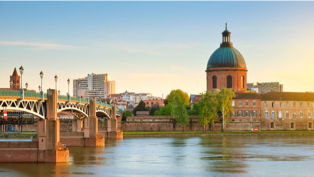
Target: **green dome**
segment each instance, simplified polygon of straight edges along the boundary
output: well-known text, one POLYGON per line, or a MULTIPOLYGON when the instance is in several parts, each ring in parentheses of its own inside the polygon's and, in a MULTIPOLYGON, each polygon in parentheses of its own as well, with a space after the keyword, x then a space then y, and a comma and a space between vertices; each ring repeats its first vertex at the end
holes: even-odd
POLYGON ((213 53, 209 59, 207 66, 207 68, 214 67, 246 67, 246 64, 244 59, 242 55, 236 48, 232 47, 220 47, 213 53))

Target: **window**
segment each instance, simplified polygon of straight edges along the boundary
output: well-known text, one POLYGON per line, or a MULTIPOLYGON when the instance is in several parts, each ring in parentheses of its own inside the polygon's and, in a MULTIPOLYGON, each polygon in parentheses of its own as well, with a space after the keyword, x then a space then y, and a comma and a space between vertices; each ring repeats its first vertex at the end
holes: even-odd
POLYGON ((245 111, 245 117, 249 117, 249 111, 245 111))
POLYGON ((282 118, 282 112, 280 110, 278 113, 278 118, 282 118))
POLYGON ((300 118, 303 118, 303 111, 300 111, 300 118))
POLYGON ((264 102, 264 108, 267 108, 267 102, 264 102))
POLYGON ((268 119, 268 111, 265 111, 265 118, 268 119))
POLYGON ((295 109, 296 105, 296 102, 293 102, 293 106, 295 109))
POLYGON ((283 105, 281 101, 280 103, 280 107, 281 109, 283 105))
POLYGON ((293 118, 296 119, 296 113, 294 111, 293 116, 293 118))
POLYGON ((227 88, 232 88, 232 76, 227 76, 227 88))
POLYGON ((286 111, 286 117, 288 120, 289 116, 289 111, 286 111))
POLYGON ((253 107, 257 106, 256 105, 256 100, 253 100, 253 107))
POLYGON ((244 88, 245 88, 245 83, 244 85, 245 81, 244 80, 244 76, 241 76, 241 87, 244 88))
POLYGON ((311 118, 311 113, 312 112, 308 111, 308 118, 311 118))
POLYGON ((304 107, 303 106, 303 102, 300 102, 300 108, 304 107))
POLYGON ((238 111, 238 116, 241 117, 242 117, 242 111, 238 111))
POLYGON ((235 101, 233 99, 232 101, 232 106, 236 105, 235 104, 235 101))
POLYGON ((276 112, 272 111, 272 119, 275 119, 275 113, 276 112))
POLYGON ((253 117, 257 117, 257 111, 253 111, 253 117))
POLYGON ((294 123, 292 121, 291 126, 291 128, 294 129, 294 123))
POLYGON ((289 102, 286 102, 286 108, 289 108, 289 102))
POLYGON ((272 108, 276 107, 275 106, 275 102, 272 102, 272 108))
POLYGON ((217 88, 217 77, 215 76, 212 77, 213 84, 213 88, 217 88))
POLYGON ((247 99, 246 101, 246 105, 248 108, 249 104, 249 101, 247 99))
POLYGON ((239 101, 239 106, 242 106, 242 101, 239 101))
POLYGON ((274 122, 271 122, 270 127, 270 128, 274 128, 274 122))
POLYGON ((308 101, 307 104, 307 108, 311 107, 308 105, 310 105, 308 101))
POLYGON ((308 128, 312 128, 312 122, 309 122, 309 124, 308 128))

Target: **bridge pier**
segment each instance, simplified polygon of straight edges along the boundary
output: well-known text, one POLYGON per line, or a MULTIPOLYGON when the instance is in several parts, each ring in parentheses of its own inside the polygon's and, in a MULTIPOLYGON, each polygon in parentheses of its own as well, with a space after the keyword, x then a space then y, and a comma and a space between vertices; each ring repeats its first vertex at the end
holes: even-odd
POLYGON ((73 119, 72 122, 72 132, 82 132, 82 120, 80 119, 73 119))
POLYGON ((96 98, 92 99, 91 99, 89 107, 89 117, 88 117, 84 119, 84 127, 83 132, 80 132, 81 120, 76 120, 76 123, 72 123, 72 126, 74 126, 74 128, 72 128, 72 133, 62 133, 62 136, 61 141, 68 146, 82 146, 97 147, 101 147, 105 146, 105 138, 98 134, 98 119, 96 116, 96 98))
POLYGON ((116 113, 116 105, 112 106, 112 112, 111 119, 108 119, 107 124, 107 134, 106 138, 117 139, 123 139, 123 133, 120 129, 119 131, 117 122, 116 113))
POLYGON ((47 92, 48 96, 46 107, 47 115, 45 120, 38 121, 38 137, 34 138, 32 142, 0 142, 0 162, 69 162, 69 150, 63 146, 60 142, 60 123, 57 117, 57 91, 49 89, 47 92))

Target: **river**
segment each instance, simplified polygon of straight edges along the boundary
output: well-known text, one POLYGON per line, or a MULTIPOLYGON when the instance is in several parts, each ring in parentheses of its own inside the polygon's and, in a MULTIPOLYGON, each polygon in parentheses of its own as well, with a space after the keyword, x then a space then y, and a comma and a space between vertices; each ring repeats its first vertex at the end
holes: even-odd
POLYGON ((151 138, 147 137, 139 138, 126 138, 122 140, 106 140, 106 148, 78 147, 69 147, 70 151, 70 162, 67 164, 57 164, 41 163, 37 164, 27 163, 4 163, 0 164, 0 176, 81 176, 85 175, 92 176, 126 176, 130 177, 137 176, 190 176, 194 177, 203 176, 232 177, 243 176, 256 177, 289 176, 293 177, 300 176, 314 176, 314 135, 262 135, 258 136, 250 135, 233 135, 225 136, 215 135, 217 136, 178 138, 151 138))

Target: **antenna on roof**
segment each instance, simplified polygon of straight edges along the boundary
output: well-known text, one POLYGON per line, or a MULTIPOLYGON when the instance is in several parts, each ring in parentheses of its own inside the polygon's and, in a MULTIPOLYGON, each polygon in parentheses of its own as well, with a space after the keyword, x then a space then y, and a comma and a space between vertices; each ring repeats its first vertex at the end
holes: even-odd
POLYGON ((225 23, 225 30, 227 30, 227 23, 225 23))

